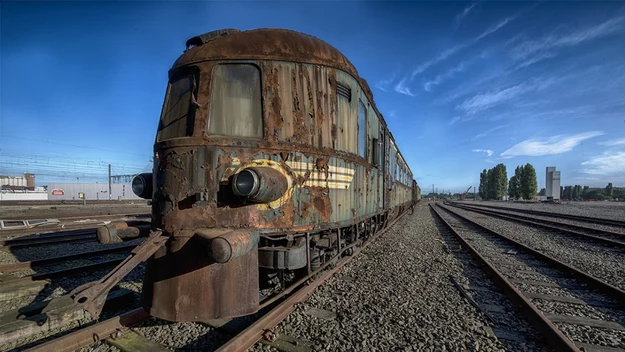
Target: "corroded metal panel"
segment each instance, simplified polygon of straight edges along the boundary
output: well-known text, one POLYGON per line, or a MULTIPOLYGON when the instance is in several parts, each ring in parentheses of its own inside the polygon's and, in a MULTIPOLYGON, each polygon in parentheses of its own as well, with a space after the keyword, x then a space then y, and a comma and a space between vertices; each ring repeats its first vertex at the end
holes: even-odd
POLYGON ((247 254, 223 264, 212 261, 206 253, 206 248, 199 239, 187 237, 174 237, 166 247, 162 247, 148 262, 142 293, 143 306, 152 316, 171 321, 206 321, 215 319, 241 316, 253 313, 258 309, 259 298, 258 293, 258 264, 257 247, 247 254))
POLYGON ((360 89, 356 81, 352 76, 340 71, 336 71, 336 81, 346 85, 351 89, 351 100, 341 95, 338 96, 337 101, 337 137, 338 141, 337 146, 338 150, 357 154, 358 150, 357 141, 357 112, 358 98, 360 95, 360 89))

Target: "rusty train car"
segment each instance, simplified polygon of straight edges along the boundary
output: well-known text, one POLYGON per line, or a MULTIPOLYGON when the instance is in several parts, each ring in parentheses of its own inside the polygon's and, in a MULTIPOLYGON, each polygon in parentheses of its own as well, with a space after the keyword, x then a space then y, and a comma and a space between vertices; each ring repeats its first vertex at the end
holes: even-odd
MULTIPOLYGON (((321 268, 346 255, 415 204, 421 198, 420 189, 374 101, 369 85, 340 51, 318 38, 294 31, 281 29, 259 29, 243 31, 224 29, 193 37, 186 42, 187 48, 170 69, 168 83, 155 141, 153 173, 139 175, 133 181, 133 189, 137 195, 152 201, 152 230, 167 239, 156 243, 147 262, 142 294, 143 307, 153 316, 170 321, 206 321, 252 314, 321 268)), ((94 297, 82 295, 83 302, 94 297)))

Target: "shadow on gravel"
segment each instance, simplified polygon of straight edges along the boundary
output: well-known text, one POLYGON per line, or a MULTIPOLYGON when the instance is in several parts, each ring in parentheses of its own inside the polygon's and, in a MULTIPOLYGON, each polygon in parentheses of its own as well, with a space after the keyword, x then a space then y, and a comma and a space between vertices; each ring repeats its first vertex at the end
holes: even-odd
POLYGON ((546 341, 535 338, 542 335, 535 331, 531 326, 495 284, 488 277, 466 249, 461 244, 439 218, 437 214, 430 208, 430 213, 446 247, 445 251, 453 255, 460 264, 463 276, 467 279, 470 289, 456 287, 461 295, 472 305, 482 313, 484 322, 490 327, 495 337, 509 350, 524 350, 529 342, 541 346, 546 346, 546 341), (502 306, 503 311, 487 310, 490 305, 502 306), (525 327, 526 333, 519 329, 519 323, 525 327), (472 299, 467 299, 466 294, 472 299))

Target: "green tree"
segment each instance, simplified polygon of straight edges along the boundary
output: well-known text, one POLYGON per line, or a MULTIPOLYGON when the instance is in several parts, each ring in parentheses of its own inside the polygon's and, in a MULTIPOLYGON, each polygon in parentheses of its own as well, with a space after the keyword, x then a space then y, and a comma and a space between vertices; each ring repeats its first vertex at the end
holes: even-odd
POLYGON ((537 192, 537 185, 536 172, 534 168, 531 164, 527 163, 526 165, 521 167, 521 175, 522 173, 521 182, 521 187, 522 195, 524 199, 533 199, 537 192))
POLYGON ((607 183, 609 184, 605 187, 605 191, 604 193, 606 197, 611 198, 613 197, 613 187, 612 183, 607 183))
POLYGON ((546 194, 546 190, 545 188, 541 188, 540 192, 539 190, 538 196, 545 196, 546 194))
POLYGON ((497 198, 497 188, 496 184, 497 184, 496 174, 493 168, 487 170, 487 198, 488 199, 492 200, 497 198))
POLYGON ((520 198, 520 193, 521 195, 520 188, 520 184, 519 180, 516 175, 514 175, 510 178, 508 188, 508 195, 509 195, 511 199, 516 199, 520 198))
POLYGON ((486 193, 487 187, 487 170, 485 169, 481 172, 480 177, 480 182, 478 192, 480 198, 485 199, 487 198, 487 191, 486 193))
POLYGON ((506 166, 502 163, 495 166, 496 190, 496 199, 502 199, 507 193, 507 188, 508 184, 507 171, 506 166))
POLYGON ((603 200, 605 199, 605 195, 604 195, 602 190, 600 189, 596 189, 589 191, 586 195, 586 199, 597 200, 603 200))
POLYGON ((587 193, 590 191, 590 187, 588 186, 583 186, 583 187, 581 195, 584 199, 585 198, 587 193))
POLYGON ((575 185, 573 188, 573 197, 574 199, 581 198, 582 196, 582 186, 580 185, 575 185))

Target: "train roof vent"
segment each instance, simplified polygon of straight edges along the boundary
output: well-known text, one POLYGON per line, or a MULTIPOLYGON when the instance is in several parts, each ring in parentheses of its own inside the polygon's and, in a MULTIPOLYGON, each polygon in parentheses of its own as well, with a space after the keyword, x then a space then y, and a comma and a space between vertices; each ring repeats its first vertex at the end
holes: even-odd
POLYGON ((241 32, 240 30, 236 29, 221 29, 202 34, 191 38, 187 40, 186 44, 187 50, 194 46, 199 46, 209 41, 219 37, 241 32))
POLYGON ((351 102, 351 87, 350 89, 349 85, 343 84, 339 82, 335 82, 337 83, 337 91, 338 95, 340 95, 348 99, 349 102, 351 102))

